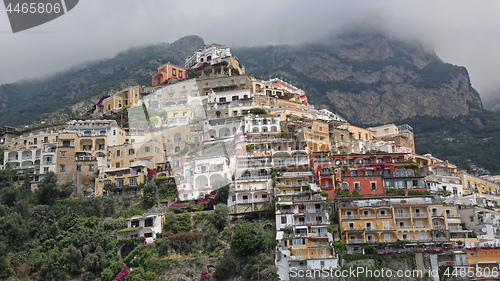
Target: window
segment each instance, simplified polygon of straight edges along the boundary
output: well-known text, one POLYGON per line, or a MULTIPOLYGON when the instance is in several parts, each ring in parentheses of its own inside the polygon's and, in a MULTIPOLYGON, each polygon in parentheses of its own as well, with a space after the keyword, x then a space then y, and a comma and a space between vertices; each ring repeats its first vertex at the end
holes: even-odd
POLYGON ((281 218, 281 222, 282 224, 286 224, 287 222, 287 217, 283 216, 281 218))
POLYGON ((226 102, 226 97, 221 97, 220 99, 219 97, 219 102, 226 102))
POLYGON ((81 171, 81 165, 77 165, 76 168, 77 171, 81 171))
POLYGON ((65 164, 61 164, 60 167, 60 171, 63 172, 65 171, 65 164))
POLYGON ((243 84, 245 84, 245 79, 243 78, 242 77, 240 83, 243 84))
POLYGON ((121 156, 121 150, 117 150, 116 152, 116 156, 121 156))
POLYGON ((135 154, 135 149, 131 148, 133 149, 129 149, 129 155, 135 154))
POLYGON ((152 238, 153 237, 153 233, 151 232, 147 233, 144 233, 144 237, 147 238, 152 238))
POLYGON ((120 180, 116 180, 116 185, 117 187, 121 187, 124 186, 124 180, 122 179, 118 179, 120 180))
POLYGON ((355 229, 355 224, 351 222, 349 222, 349 227, 348 225, 349 229, 355 229))
POLYGON ((65 147, 69 147, 70 145, 70 140, 63 140, 62 142, 62 146, 65 147))
POLYGON ((174 76, 178 75, 176 73, 176 69, 172 68, 172 75, 174 76))
POLYGON ((150 146, 146 146, 144 149, 144 150, 146 153, 150 152, 150 146))
POLYGON ((139 227, 139 220, 135 220, 131 222, 131 227, 139 227))
POLYGON ((130 179, 128 181, 128 185, 134 186, 137 185, 137 179, 135 178, 130 179))
POLYGON ((180 71, 179 71, 178 75, 179 73, 178 77, 181 78, 183 77, 183 73, 184 72, 180 71))
POLYGON ((354 185, 354 189, 359 191, 360 189, 360 183, 359 182, 355 182, 354 185))
POLYGON ((116 162, 116 166, 115 164, 116 168, 120 168, 121 164, 120 162, 116 162))
POLYGON ((67 157, 66 156, 66 151, 61 151, 60 153, 60 157, 63 158, 67 157))
POLYGON ((89 171, 94 171, 94 165, 89 165, 89 171))
POLYGON ((376 191, 377 189, 376 182, 371 182, 371 189, 372 191, 376 191))
POLYGON ((348 190, 349 188, 349 186, 347 182, 343 182, 342 185, 342 189, 344 190, 348 190))
POLYGON ((147 218, 145 221, 145 227, 153 227, 153 220, 154 222, 153 218, 147 218))

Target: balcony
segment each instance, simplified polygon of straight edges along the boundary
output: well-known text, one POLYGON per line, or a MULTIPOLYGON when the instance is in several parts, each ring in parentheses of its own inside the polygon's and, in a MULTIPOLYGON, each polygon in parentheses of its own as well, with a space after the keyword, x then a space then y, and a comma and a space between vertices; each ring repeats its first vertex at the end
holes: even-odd
POLYGON ((377 227, 368 227, 366 228, 365 229, 366 232, 378 231, 380 229, 377 227))
POLYGON ((343 218, 341 219, 346 220, 354 220, 359 219, 359 216, 357 215, 346 215, 341 217, 343 218))
POLYGON ((416 228, 430 228, 430 225, 417 225, 413 226, 416 228))
POLYGON ((364 239, 348 239, 347 244, 362 244, 366 243, 364 239))
POLYGON ((444 230, 446 229, 446 225, 434 225, 433 224, 432 229, 439 230, 444 230))
POLYGON ((446 237, 436 237, 431 240, 435 241, 449 241, 450 239, 446 237))
POLYGON ((397 218, 409 218, 411 214, 409 213, 396 213, 395 216, 397 218))
POLYGON ((448 218, 460 218, 460 215, 459 214, 451 213, 452 212, 446 214, 448 218))
POLYGON ((373 214, 369 213, 371 214, 361 214, 361 217, 374 217, 377 215, 373 214))
POLYGON ((325 248, 330 247, 330 246, 329 242, 309 242, 308 244, 307 242, 307 247, 310 248, 325 248))
POLYGON ((394 226, 385 226, 380 229, 382 231, 392 231, 396 230, 396 227, 394 226))
POLYGON ((343 231, 354 232, 364 231, 365 230, 364 228, 354 227, 350 227, 346 228, 343 228, 343 231))
POLYGON ((392 217, 392 214, 391 213, 388 213, 384 214, 377 214, 377 217, 392 217))
POLYGON ((460 226, 449 226, 450 233, 451 232, 472 232, 472 230, 464 229, 460 226))
POLYGON ((432 217, 442 217, 443 215, 443 213, 441 212, 431 212, 432 217))
POLYGON ((428 217, 428 213, 413 213, 412 216, 416 218, 419 217, 428 217))

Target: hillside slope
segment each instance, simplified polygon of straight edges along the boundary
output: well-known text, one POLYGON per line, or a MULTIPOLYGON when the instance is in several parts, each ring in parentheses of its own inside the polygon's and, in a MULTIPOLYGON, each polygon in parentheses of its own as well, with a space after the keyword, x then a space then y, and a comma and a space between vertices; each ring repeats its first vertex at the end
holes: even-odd
POLYGON ((31 81, 21 81, 0 86, 0 126, 6 125, 17 126, 34 122, 46 118, 50 113, 57 112, 56 119, 69 118, 74 117, 85 111, 85 107, 92 104, 89 100, 136 84, 151 85, 151 76, 159 65, 169 62, 183 66, 185 58, 204 45, 203 40, 196 36, 186 36, 170 44, 159 44, 127 50, 110 59, 90 64, 86 68, 61 73, 42 81, 35 80, 31 81), (86 100, 85 105, 72 111, 69 107, 86 100))

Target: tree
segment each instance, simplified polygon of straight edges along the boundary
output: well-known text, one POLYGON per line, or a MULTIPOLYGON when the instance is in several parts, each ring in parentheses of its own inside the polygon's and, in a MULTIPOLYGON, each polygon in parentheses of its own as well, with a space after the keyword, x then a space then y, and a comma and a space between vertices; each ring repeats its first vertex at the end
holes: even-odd
POLYGON ((220 203, 218 205, 217 203, 215 210, 211 215, 210 219, 214 226, 220 231, 224 229, 227 224, 228 216, 229 212, 229 208, 226 204, 220 203))
POLYGON ((143 192, 144 192, 143 199, 143 203, 145 208, 150 208, 154 206, 156 204, 158 196, 158 189, 155 181, 150 181, 144 185, 143 192))
POLYGON ((230 242, 233 252, 240 255, 245 256, 250 256, 254 254, 259 251, 261 240, 260 242, 257 226, 253 223, 240 221, 235 227, 233 235, 230 242))
POLYGON ((73 191, 73 186, 71 182, 68 182, 60 186, 57 185, 57 175, 53 172, 49 172, 45 177, 40 183, 37 190, 35 192, 35 196, 39 204, 44 205, 52 205, 56 199, 64 199, 69 197, 73 191))

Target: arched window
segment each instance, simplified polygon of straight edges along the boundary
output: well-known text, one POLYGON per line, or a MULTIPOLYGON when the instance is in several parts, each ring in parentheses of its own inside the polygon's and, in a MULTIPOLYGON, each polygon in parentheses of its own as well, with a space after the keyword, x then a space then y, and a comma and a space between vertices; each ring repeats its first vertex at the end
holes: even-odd
POLYGON ((405 169, 401 168, 397 168, 394 173, 395 173, 395 176, 398 177, 405 177, 406 175, 405 169))
POLYGON ((263 127, 262 130, 262 132, 268 132, 268 128, 267 127, 263 127))
POLYGON ((258 127, 254 127, 253 130, 253 132, 259 132, 259 128, 258 127))

